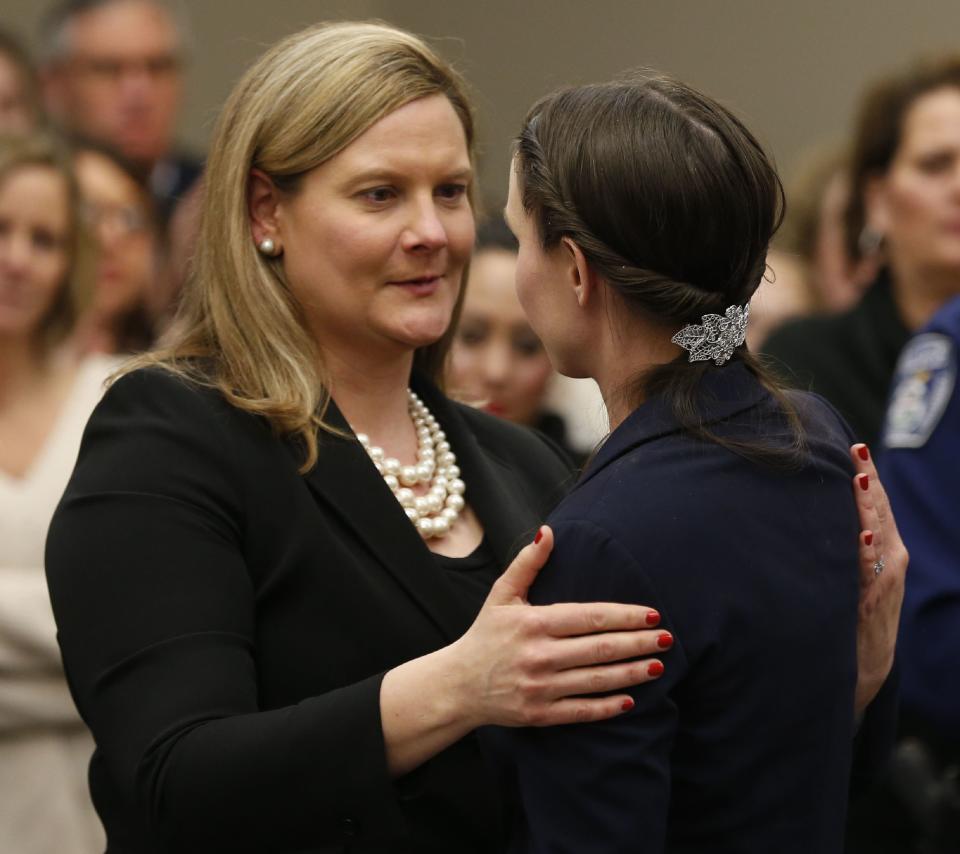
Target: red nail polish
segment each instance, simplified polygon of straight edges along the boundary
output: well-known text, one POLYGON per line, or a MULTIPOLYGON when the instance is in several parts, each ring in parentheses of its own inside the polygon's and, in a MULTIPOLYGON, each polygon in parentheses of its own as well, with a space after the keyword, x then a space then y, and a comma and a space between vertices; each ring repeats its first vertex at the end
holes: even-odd
POLYGON ((657 642, 658 647, 665 649, 670 647, 673 643, 673 636, 669 632, 665 632, 658 637, 657 642))
POLYGON ((635 703, 632 699, 628 698, 623 702, 621 707, 624 712, 630 711, 634 707, 635 703))
POLYGON ((873 539, 873 532, 867 532, 864 537, 865 545, 869 546, 872 545, 873 539))
POLYGON ((865 491, 869 488, 869 478, 867 474, 860 474, 858 477, 858 482, 861 489, 865 491))
POLYGON ((863 461, 868 461, 869 457, 868 449, 866 445, 862 445, 857 451, 859 458, 863 461))
POLYGON ((647 613, 646 618, 646 624, 649 626, 653 626, 660 622, 660 615, 656 610, 652 610, 647 613))
POLYGON ((534 545, 539 544, 543 537, 542 530, 538 530, 534 540, 534 545))
POLYGON ((652 677, 658 677, 662 675, 664 671, 664 667, 663 664, 657 661, 655 661, 650 663, 648 667, 648 675, 652 677))

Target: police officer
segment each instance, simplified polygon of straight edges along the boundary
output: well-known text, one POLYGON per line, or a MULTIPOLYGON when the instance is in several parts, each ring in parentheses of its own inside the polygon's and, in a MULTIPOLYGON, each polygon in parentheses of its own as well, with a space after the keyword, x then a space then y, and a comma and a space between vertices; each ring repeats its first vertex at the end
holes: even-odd
POLYGON ((927 830, 942 844, 945 831, 958 843, 956 827, 948 831, 945 825, 958 821, 956 790, 951 780, 960 761, 960 390, 957 379, 960 344, 960 296, 941 308, 927 327, 909 341, 899 358, 887 411, 878 466, 910 558, 898 645, 901 664, 903 733, 920 738, 913 746, 922 745, 934 776, 930 781, 939 802, 923 804, 922 813, 935 825, 927 830))

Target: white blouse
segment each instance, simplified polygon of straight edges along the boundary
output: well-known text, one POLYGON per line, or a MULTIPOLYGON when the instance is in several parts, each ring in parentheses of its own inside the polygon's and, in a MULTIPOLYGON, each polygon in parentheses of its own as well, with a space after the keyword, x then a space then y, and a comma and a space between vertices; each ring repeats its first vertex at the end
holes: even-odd
POLYGON ((115 357, 91 356, 84 359, 49 437, 26 473, 18 478, 0 469, 0 841, 0 848, 21 854, 99 854, 105 847, 104 835, 89 798, 86 779, 93 742, 79 718, 64 680, 55 627, 44 575, 44 547, 48 526, 75 464, 84 427, 104 388, 104 381, 119 364, 115 357))

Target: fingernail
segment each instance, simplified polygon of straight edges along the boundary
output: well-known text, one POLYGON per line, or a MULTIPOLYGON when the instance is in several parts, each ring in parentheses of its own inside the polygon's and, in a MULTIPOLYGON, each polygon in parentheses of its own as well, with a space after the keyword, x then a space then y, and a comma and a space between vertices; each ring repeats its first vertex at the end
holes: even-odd
POLYGON ((869 478, 867 474, 860 474, 858 477, 858 482, 861 489, 865 491, 869 488, 869 478))
POLYGON ((667 632, 665 632, 658 637, 657 642, 658 647, 665 649, 670 647, 673 643, 673 638, 671 634, 667 632))
POLYGON ((653 626, 660 622, 661 618, 659 612, 652 610, 647 613, 646 618, 646 624, 649 626, 653 626))
POLYGON ((661 662, 655 661, 649 664, 648 669, 648 675, 652 677, 658 677, 662 675, 664 671, 664 666, 661 662))
POLYGON ((622 711, 627 712, 634 708, 635 703, 632 699, 628 698, 622 703, 621 707, 622 711))
POLYGON ((869 546, 872 545, 873 540, 873 536, 872 532, 867 532, 864 537, 865 545, 869 546))
POLYGON ((857 451, 858 455, 862 461, 868 461, 869 457, 868 449, 866 445, 862 445, 857 451))
POLYGON ((541 539, 542 541, 543 534, 541 529, 538 529, 537 533, 533 542, 534 542, 535 545, 540 543, 541 539))

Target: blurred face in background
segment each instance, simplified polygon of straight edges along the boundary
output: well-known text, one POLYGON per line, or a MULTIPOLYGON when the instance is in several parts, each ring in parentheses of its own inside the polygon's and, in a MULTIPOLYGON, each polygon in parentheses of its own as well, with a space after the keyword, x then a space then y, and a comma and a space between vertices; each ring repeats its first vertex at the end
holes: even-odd
POLYGON ((486 248, 477 251, 471 263, 468 285, 459 326, 452 346, 449 378, 451 387, 472 402, 479 402, 491 413, 521 424, 533 424, 540 415, 549 380, 553 373, 550 361, 540 341, 528 323, 516 294, 515 279, 518 254, 505 249, 486 248))
POLYGON ((69 197, 64 178, 48 166, 23 165, 0 178, 0 338, 31 338, 37 333, 65 282, 69 265, 69 197))
POLYGON ((935 274, 949 272, 960 274, 960 89, 945 87, 919 97, 905 115, 900 145, 886 174, 874 180, 867 188, 867 212, 869 225, 885 236, 892 267, 935 274))
POLYGON ((35 124, 33 112, 27 98, 24 81, 20 69, 8 56, 0 52, 0 133, 25 133, 31 130, 35 124))
POLYGON ((850 189, 847 177, 839 168, 825 185, 820 203, 817 233, 812 257, 813 275, 813 285, 819 292, 823 307, 830 312, 842 311, 854 305, 878 273, 878 258, 874 255, 868 255, 856 260, 850 258, 846 247, 844 216, 849 200, 850 189))
POLYGON ((171 146, 181 95, 180 44, 175 26, 166 10, 147 0, 117 0, 74 16, 67 29, 69 52, 52 70, 46 82, 51 111, 67 126, 84 136, 107 143, 133 162, 147 169, 168 153, 171 146))
POLYGON ((74 165, 84 204, 85 216, 98 248, 93 311, 101 317, 112 317, 129 310, 145 299, 156 271, 156 244, 144 193, 134 180, 108 157, 98 151, 82 150, 75 155, 74 165))

